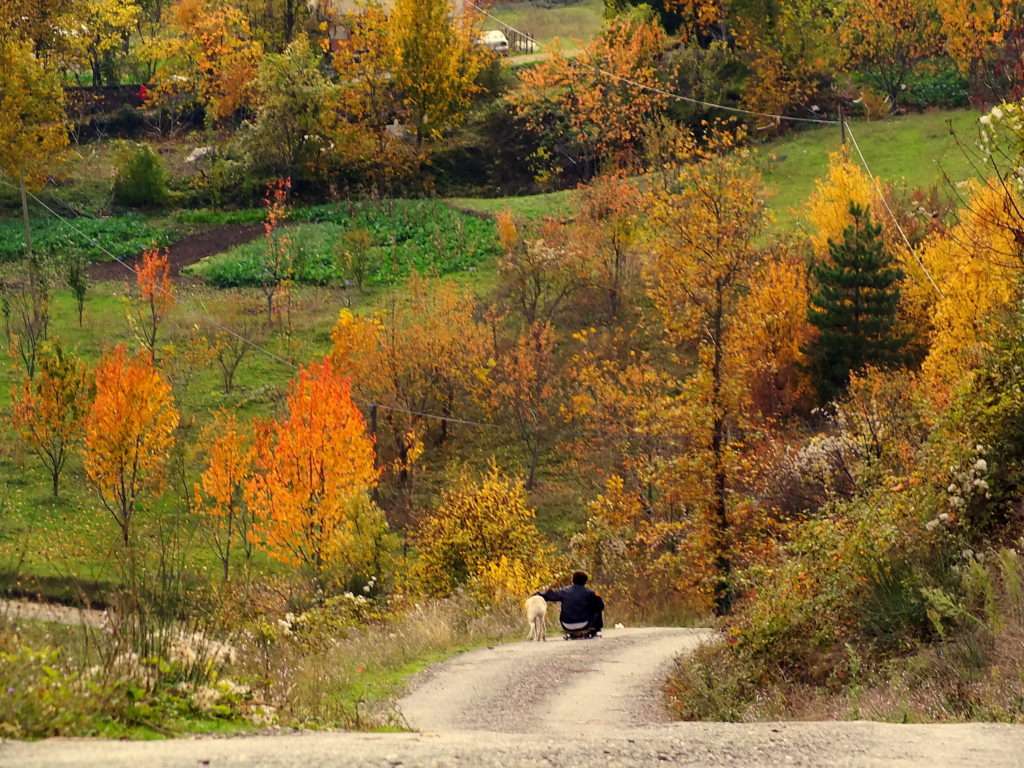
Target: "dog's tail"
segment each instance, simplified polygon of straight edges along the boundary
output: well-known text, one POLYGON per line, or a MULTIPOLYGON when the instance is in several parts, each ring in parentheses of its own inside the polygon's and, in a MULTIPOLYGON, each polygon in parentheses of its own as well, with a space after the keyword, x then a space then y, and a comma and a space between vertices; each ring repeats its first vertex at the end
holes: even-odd
POLYGON ((545 617, 541 615, 536 615, 533 620, 533 626, 531 630, 531 638, 537 641, 545 640, 545 617))

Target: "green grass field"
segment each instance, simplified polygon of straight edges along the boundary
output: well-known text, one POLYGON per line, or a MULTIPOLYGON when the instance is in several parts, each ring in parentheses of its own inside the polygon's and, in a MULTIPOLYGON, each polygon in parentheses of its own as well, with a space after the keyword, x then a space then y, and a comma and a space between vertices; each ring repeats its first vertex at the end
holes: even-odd
MULTIPOLYGON (((931 112, 897 117, 885 121, 852 123, 852 130, 872 171, 888 184, 909 188, 946 187, 946 176, 955 183, 972 176, 971 165, 950 134, 950 126, 967 146, 974 146, 978 113, 968 110, 931 112)), ((768 205, 778 229, 788 229, 796 225, 800 210, 827 169, 829 155, 841 149, 841 139, 838 127, 822 127, 803 130, 755 147, 755 159, 763 174, 769 196, 768 205)), ((460 209, 490 214, 505 210, 525 219, 572 215, 575 193, 571 189, 557 192, 506 198, 452 198, 447 202, 460 209)), ((855 160, 859 159, 851 145, 850 150, 855 160)))
POLYGON ((567 48, 574 48, 584 44, 597 35, 603 23, 604 0, 573 0, 557 5, 526 0, 515 2, 497 2, 490 10, 491 14, 510 26, 532 35, 543 44, 559 38, 567 48))

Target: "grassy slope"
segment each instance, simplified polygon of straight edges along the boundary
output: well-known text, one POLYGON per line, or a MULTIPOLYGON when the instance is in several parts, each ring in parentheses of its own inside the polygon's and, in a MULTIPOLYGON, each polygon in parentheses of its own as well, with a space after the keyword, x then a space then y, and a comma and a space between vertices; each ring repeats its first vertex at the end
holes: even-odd
MULTIPOLYGON (((0 433, 0 484, 5 490, 0 521, 0 572, 9 571, 26 549, 25 569, 38 575, 57 576, 71 572, 83 579, 107 580, 111 575, 106 542, 113 541, 113 524, 86 489, 80 460, 74 457, 65 475, 65 498, 55 503, 49 499, 45 474, 4 427, 0 433)), ((955 181, 969 175, 967 164, 946 131, 948 120, 965 139, 971 135, 974 116, 966 111, 908 116, 880 123, 858 123, 854 130, 875 172, 888 181, 923 186, 942 183, 943 170, 955 181)), ((839 148, 838 130, 814 129, 765 145, 758 152, 772 196, 770 203, 780 227, 796 226, 795 213, 826 168, 828 153, 839 148)), ((124 285, 108 284, 93 287, 83 328, 78 328, 70 295, 58 290, 53 307, 53 331, 64 343, 93 362, 104 347, 118 341, 133 343, 125 318, 124 285)), ((219 393, 215 371, 202 371, 184 395, 184 408, 201 419, 218 407, 230 407, 245 417, 269 413, 273 393, 287 382, 292 372, 267 358, 253 354, 241 365, 238 393, 228 398, 219 393)), ((352 297, 330 289, 302 289, 295 348, 289 351, 302 361, 327 349, 330 328, 339 309, 350 300, 363 309, 378 305, 389 292, 385 288, 352 297)), ((500 200, 450 200, 451 205, 491 213, 507 207, 524 216, 571 215, 573 192, 563 192, 500 200)), ((238 301, 236 294, 191 289, 181 299, 173 323, 181 330, 204 315, 203 302, 218 316, 238 301)), ((572 524, 563 513, 566 505, 552 499, 553 510, 539 510, 546 528, 561 533, 572 524)), ((10 367, 0 365, 0 411, 6 411, 15 380, 10 367)), ((483 291, 493 282, 493 269, 485 268, 455 278, 483 291)), ((280 338, 268 343, 279 354, 290 353, 280 338)), ((204 547, 199 556, 213 565, 213 555, 204 547)))
POLYGON ((489 10, 494 16, 510 26, 533 35, 542 44, 559 37, 570 48, 590 40, 598 33, 603 22, 604 0, 577 0, 554 7, 526 0, 517 2, 498 2, 489 10))
MULTIPOLYGON (((943 186, 945 173, 955 182, 971 176, 969 164, 949 133, 949 124, 968 146, 974 142, 977 114, 969 110, 956 110, 909 115, 879 122, 858 122, 852 125, 858 142, 873 172, 889 183, 915 187, 943 186)), ((824 127, 801 131, 757 147, 756 155, 769 191, 769 206, 780 229, 795 226, 799 209, 813 190, 815 181, 826 172, 829 154, 838 150, 841 142, 838 128, 824 127)), ((492 213, 507 209, 524 218, 567 215, 572 209, 574 193, 569 190, 537 195, 496 199, 474 198, 451 198, 448 203, 459 208, 485 213, 492 213)))

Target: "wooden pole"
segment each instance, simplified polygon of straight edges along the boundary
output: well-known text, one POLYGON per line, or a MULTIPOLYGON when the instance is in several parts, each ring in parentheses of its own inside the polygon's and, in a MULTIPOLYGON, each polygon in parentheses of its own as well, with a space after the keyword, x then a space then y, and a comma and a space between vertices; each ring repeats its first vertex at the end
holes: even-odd
POLYGON ((27 256, 31 259, 32 255, 33 247, 26 186, 24 176, 20 176, 20 191, 23 221, 27 256))

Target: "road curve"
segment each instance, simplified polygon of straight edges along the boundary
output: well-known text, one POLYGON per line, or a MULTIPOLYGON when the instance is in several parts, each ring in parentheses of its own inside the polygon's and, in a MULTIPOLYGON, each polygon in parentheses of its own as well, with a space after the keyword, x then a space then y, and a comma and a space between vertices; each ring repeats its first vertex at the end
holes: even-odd
POLYGON ((69 768, 73 766, 109 766, 113 768, 176 768, 258 766, 269 768, 386 767, 516 768, 560 766, 640 767, 663 763, 713 768, 773 768, 777 766, 844 766, 867 768, 886 766, 1024 768, 1024 727, 986 724, 898 725, 863 722, 769 723, 669 723, 660 701, 659 684, 673 656, 693 649, 707 637, 707 631, 663 628, 610 631, 602 640, 579 642, 516 643, 467 653, 431 669, 400 703, 401 712, 417 733, 373 734, 329 732, 144 742, 55 739, 37 743, 5 742, 0 745, 0 768, 69 768))

